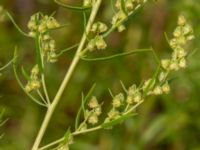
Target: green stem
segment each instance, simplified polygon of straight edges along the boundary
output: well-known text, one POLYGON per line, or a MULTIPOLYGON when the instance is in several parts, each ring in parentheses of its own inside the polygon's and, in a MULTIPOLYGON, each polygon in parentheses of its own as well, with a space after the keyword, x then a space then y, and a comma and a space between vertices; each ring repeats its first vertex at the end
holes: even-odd
MULTIPOLYGON (((76 131, 71 134, 74 136, 86 133, 91 132, 102 129, 102 127, 100 126, 96 126, 98 127, 95 127, 81 131, 76 131)), ((37 150, 44 150, 57 144, 58 144, 64 140, 64 137, 61 138, 51 143, 49 143, 49 144, 42 147, 37 150)))
MULTIPOLYGON (((57 105, 60 100, 63 93, 65 89, 68 84, 71 77, 80 59, 80 53, 82 50, 85 44, 86 40, 86 34, 83 34, 80 44, 70 66, 58 91, 52 103, 48 108, 44 119, 42 124, 35 141, 33 145, 32 150, 38 150, 38 148, 43 137, 47 127, 49 123, 53 113, 57 105)), ((89 32, 92 25, 94 21, 98 11, 101 4, 102 0, 97 0, 97 1, 93 7, 92 10, 90 17, 88 21, 88 23, 86 27, 86 33, 88 33, 89 32)))

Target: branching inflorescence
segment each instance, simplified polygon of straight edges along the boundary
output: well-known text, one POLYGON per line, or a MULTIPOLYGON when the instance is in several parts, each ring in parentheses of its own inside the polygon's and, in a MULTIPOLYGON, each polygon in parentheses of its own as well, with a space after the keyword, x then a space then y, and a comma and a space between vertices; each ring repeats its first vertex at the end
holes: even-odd
POLYGON ((170 46, 173 51, 171 57, 168 59, 159 59, 152 48, 135 50, 130 53, 124 53, 102 58, 87 59, 87 53, 108 48, 107 47, 107 43, 105 39, 108 35, 117 29, 119 33, 126 29, 123 23, 148 1, 146 0, 116 0, 115 4, 115 8, 110 27, 103 22, 95 20, 97 13, 102 2, 102 0, 83 0, 83 7, 75 6, 70 6, 59 1, 55 0, 56 3, 63 7, 83 12, 85 23, 86 21, 86 17, 85 10, 91 10, 91 13, 85 26, 85 30, 79 43, 59 53, 56 52, 55 40, 50 36, 49 31, 62 27, 52 15, 48 16, 41 13, 34 14, 28 23, 28 27, 30 30, 29 34, 24 33, 17 25, 9 13, 7 13, 8 16, 21 33, 26 36, 34 39, 36 47, 36 63, 32 69, 29 76, 22 67, 22 72, 28 83, 25 85, 21 82, 17 72, 16 63, 17 51, 15 54, 13 66, 17 81, 27 95, 35 102, 40 105, 47 107, 47 111, 45 117, 35 141, 32 150, 43 150, 51 147, 55 147, 60 150, 67 150, 69 144, 71 144, 73 137, 80 134, 83 134, 97 130, 110 128, 117 124, 134 115, 135 115, 135 111, 138 106, 143 103, 148 96, 166 94, 170 92, 169 78, 170 72, 177 71, 187 66, 187 58, 188 52, 185 48, 186 43, 194 38, 192 27, 187 22, 183 15, 179 16, 177 26, 173 34, 173 38, 168 41, 170 46), (52 115, 75 69, 80 59, 87 60, 104 60, 139 52, 144 52, 146 51, 152 52, 158 65, 156 70, 152 77, 139 85, 134 84, 127 88, 122 82, 123 91, 115 95, 111 94, 112 98, 111 109, 108 111, 106 116, 101 119, 99 117, 102 113, 102 109, 103 103, 99 103, 96 97, 91 95, 95 87, 94 85, 92 87, 86 96, 82 93, 82 104, 76 116, 74 131, 68 129, 65 135, 61 138, 43 147, 39 148, 40 143, 43 137, 52 115), (59 55, 68 50, 77 47, 78 47, 73 60, 55 96, 52 100, 49 97, 45 80, 45 63, 53 63, 57 61, 59 55), (40 99, 35 98, 33 92, 34 90, 40 99))

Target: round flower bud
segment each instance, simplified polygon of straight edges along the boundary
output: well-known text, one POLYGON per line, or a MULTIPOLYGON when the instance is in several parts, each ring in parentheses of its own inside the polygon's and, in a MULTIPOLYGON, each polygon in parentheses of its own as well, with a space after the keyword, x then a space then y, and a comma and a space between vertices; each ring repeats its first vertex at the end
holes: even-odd
POLYGON ((98 116, 102 113, 101 106, 98 106, 98 107, 94 109, 94 113, 98 116))
POLYGON ((57 60, 57 56, 55 52, 50 52, 48 55, 48 61, 52 63, 55 63, 57 60))
POLYGON ((34 30, 38 27, 37 26, 35 21, 31 21, 31 19, 28 23, 28 25, 27 25, 30 30, 34 30))
POLYGON ((168 94, 170 91, 170 87, 167 81, 166 83, 162 85, 162 89, 163 93, 168 94))
POLYGON ((179 70, 179 66, 177 62, 178 61, 171 61, 170 66, 169 64, 169 69, 172 70, 176 71, 179 70))
POLYGON ((129 95, 128 95, 126 100, 127 104, 131 104, 130 105, 134 103, 133 96, 129 95))
POLYGON ((30 31, 32 32, 29 32, 29 36, 33 38, 37 37, 36 36, 36 33, 34 31, 30 31))
POLYGON ((98 50, 99 49, 104 49, 108 46, 107 45, 104 40, 102 36, 97 36, 95 39, 95 44, 98 50))
POLYGON ((31 89, 36 90, 40 88, 40 82, 38 80, 34 80, 30 82, 30 85, 31 89))
POLYGON ((118 26, 117 30, 118 28, 118 32, 121 32, 125 30, 127 28, 123 25, 119 25, 121 26, 118 26))
POLYGON ((132 0, 127 0, 125 4, 126 9, 130 11, 131 10, 133 10, 134 6, 132 0))
POLYGON ((186 43, 186 37, 184 36, 179 36, 181 37, 177 38, 177 44, 181 45, 185 45, 186 43))
POLYGON ((160 73, 158 78, 160 82, 162 82, 166 79, 167 75, 167 73, 166 72, 162 72, 160 73))
POLYGON ((89 102, 88 104, 89 108, 93 109, 98 107, 99 105, 96 97, 94 95, 89 102))
POLYGON ((186 35, 192 33, 193 33, 193 31, 192 27, 188 24, 186 24, 183 28, 183 34, 186 35))
POLYGON ((98 27, 98 23, 94 23, 92 26, 90 31, 93 32, 97 32, 98 27))
POLYGON ((27 83, 27 85, 25 87, 25 91, 29 93, 30 91, 31 93, 32 89, 29 83, 27 83))
POLYGON ((184 59, 183 57, 179 62, 179 67, 182 68, 186 68, 186 63, 187 65, 186 61, 185 57, 184 59))
POLYGON ((108 114, 108 118, 112 120, 113 119, 115 119, 119 117, 119 111, 118 111, 114 109, 112 109, 108 114))
POLYGON ((112 104, 114 108, 117 108, 121 106, 124 100, 124 96, 121 92, 120 94, 116 95, 113 100, 112 104))
POLYGON ((185 38, 189 41, 195 38, 195 36, 194 35, 190 35, 185 38))
POLYGON ((106 31, 107 31, 108 27, 107 28, 106 24, 100 22, 99 25, 99 32, 102 33, 106 31))
POLYGON ((133 85, 129 87, 128 91, 128 95, 132 95, 136 92, 137 88, 135 84, 133 84, 133 85))
POLYGON ((141 101, 142 100, 142 96, 140 92, 136 92, 134 96, 134 100, 133 98, 134 102, 136 102, 137 103, 141 101))
POLYGON ((170 45, 173 49, 176 48, 177 44, 177 40, 175 39, 171 39, 169 42, 170 45))
POLYGON ((154 89, 152 94, 159 95, 163 94, 162 93, 162 88, 160 86, 156 86, 154 89))
POLYGON ((170 64, 170 60, 168 59, 162 59, 161 62, 161 66, 166 70, 167 70, 170 64))
POLYGON ((95 40, 93 39, 91 40, 90 40, 87 46, 87 48, 89 51, 93 51, 95 48, 95 40))
POLYGON ((121 4, 120 0, 117 0, 115 4, 115 6, 118 10, 119 9, 121 8, 121 4))
POLYGON ((182 27, 177 27, 173 33, 174 37, 178 37, 181 36, 182 33, 181 28, 182 27))
POLYGON ((93 115, 90 115, 88 119, 88 123, 92 124, 93 125, 97 123, 98 123, 98 116, 95 114, 91 114, 93 115))
POLYGON ((182 58, 186 56, 187 54, 185 50, 186 49, 180 48, 182 47, 178 47, 174 50, 176 50, 177 56, 178 58, 182 58))
POLYGON ((84 0, 83 5, 85 7, 93 6, 92 5, 92 0, 84 0))
POLYGON ((178 25, 180 26, 184 26, 186 24, 186 20, 184 16, 182 15, 178 17, 178 25))
POLYGON ((46 31, 46 25, 43 23, 39 25, 38 28, 38 32, 43 33, 46 31))
POLYGON ((39 69, 38 65, 36 65, 32 68, 31 72, 31 76, 37 76, 39 73, 39 69))

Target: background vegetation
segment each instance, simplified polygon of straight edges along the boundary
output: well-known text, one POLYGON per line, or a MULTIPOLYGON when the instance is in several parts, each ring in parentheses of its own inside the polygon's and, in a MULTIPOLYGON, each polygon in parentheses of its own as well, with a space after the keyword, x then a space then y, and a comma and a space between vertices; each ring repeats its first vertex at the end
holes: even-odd
MULTIPOLYGON (((151 97, 143 104, 138 108, 138 115, 126 121, 121 125, 115 126, 113 130, 101 130, 87 135, 76 137, 76 143, 71 146, 72 150, 134 150, 146 149, 179 150, 200 150, 200 103, 199 99, 200 95, 200 53, 198 49, 194 56, 189 58, 189 67, 184 71, 174 74, 175 80, 171 83, 172 87, 172 92, 168 95, 156 97, 151 97)), ((112 89, 113 93, 121 92, 120 80, 122 80, 127 87, 134 83, 139 83, 142 79, 146 79, 151 76, 152 72, 155 68, 155 62, 151 53, 144 53, 101 62, 87 62, 81 61, 53 117, 44 139, 44 143, 60 138, 69 126, 74 124, 74 120, 77 111, 80 105, 81 92, 89 89, 95 81, 97 84, 95 92, 99 99, 104 100, 104 105, 110 102, 111 97, 109 95, 108 88, 112 89)), ((162 58, 168 55, 171 51, 164 37, 164 31, 170 36, 176 25, 177 16, 182 13, 190 20, 193 25, 196 36, 194 42, 189 49, 200 48, 200 5, 199 0, 159 0, 156 2, 150 2, 126 23, 127 31, 120 33, 113 33, 107 40, 109 44, 108 50, 100 51, 94 54, 96 56, 103 56, 137 48, 149 48, 151 45, 162 58)), ((30 149, 45 112, 45 110, 29 100, 19 87, 14 77, 12 68, 10 66, 0 77, 0 109, 5 108, 5 118, 9 118, 8 122, 0 129, 0 134, 5 133, 4 137, 0 141, 0 150, 21 150, 30 149)), ((71 24, 65 28, 52 33, 56 40, 58 49, 62 49, 72 45, 79 41, 83 31, 83 23, 82 14, 61 8, 51 1, 47 0, 1 0, 0 4, 10 11, 17 22, 24 30, 27 30, 27 22, 32 14, 39 11, 49 14, 56 10, 56 18, 63 23, 71 24)), ((35 61, 34 50, 34 42, 20 35, 11 22, 6 17, 4 21, 0 19, 0 59, 1 65, 7 63, 12 57, 15 45, 18 45, 20 49, 20 61, 23 66, 30 70, 35 61)), ((48 71, 48 88, 51 97, 55 94, 59 85, 70 62, 73 57, 74 50, 63 55, 56 64, 49 66, 48 71)), ((112 12, 111 5, 105 0, 98 15, 98 19, 105 20, 109 23, 112 12)), ((76 5, 81 4, 81 1, 65 0, 67 3, 76 5)))

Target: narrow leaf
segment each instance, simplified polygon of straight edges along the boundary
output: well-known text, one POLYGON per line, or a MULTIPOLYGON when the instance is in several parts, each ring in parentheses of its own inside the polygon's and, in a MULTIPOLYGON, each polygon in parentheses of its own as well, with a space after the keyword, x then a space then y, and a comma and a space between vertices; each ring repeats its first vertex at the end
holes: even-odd
POLYGON ((80 119, 81 111, 85 109, 83 109, 83 105, 84 101, 83 103, 84 99, 84 96, 82 92, 81 103, 81 107, 80 107, 76 116, 75 123, 75 129, 77 129, 79 125, 80 121, 80 119))
POLYGON ((80 44, 78 43, 76 44, 75 44, 67 48, 60 51, 57 55, 58 57, 62 55, 62 54, 71 50, 75 48, 80 44))
POLYGON ((30 78, 30 77, 22 65, 21 69, 22 75, 26 78, 24 79, 29 80, 30 78))
POLYGON ((36 45, 35 43, 36 47, 36 60, 38 65, 41 72, 43 72, 44 68, 43 64, 42 61, 43 63, 43 58, 41 49, 40 42, 39 34, 37 33, 35 40, 36 45))
POLYGON ((6 68, 11 64, 12 64, 12 63, 14 59, 14 58, 7 63, 7 64, 0 68, 0 71, 4 70, 6 68))
POLYGON ((137 49, 135 50, 126 52, 113 55, 105 57, 93 58, 87 58, 83 56, 81 58, 82 60, 89 61, 103 61, 112 59, 124 56, 133 54, 141 52, 148 52, 153 50, 150 49, 137 49))
POLYGON ((77 11, 85 11, 91 8, 92 7, 83 7, 73 6, 65 4, 62 2, 58 0, 54 0, 54 2, 63 7, 69 9, 77 11))
POLYGON ((128 16, 128 13, 125 6, 125 0, 121 0, 121 8, 124 13, 128 16))
POLYGON ((9 18, 17 30, 23 35, 27 37, 31 37, 21 29, 14 20, 10 13, 8 12, 6 12, 6 14, 9 18))

